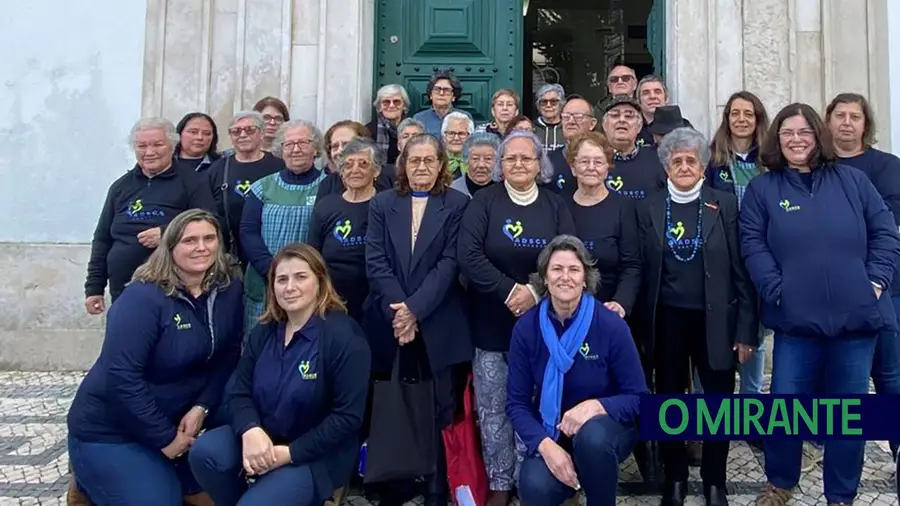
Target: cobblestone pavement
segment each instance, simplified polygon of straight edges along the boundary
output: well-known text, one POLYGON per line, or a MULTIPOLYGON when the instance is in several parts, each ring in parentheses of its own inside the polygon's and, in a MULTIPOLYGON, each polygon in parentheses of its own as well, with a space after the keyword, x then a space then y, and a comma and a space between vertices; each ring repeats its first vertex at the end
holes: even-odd
MULTIPOLYGON (((82 374, 78 373, 44 373, 0 372, 0 506, 65 505, 64 495, 67 485, 67 465, 65 416, 82 374)), ((864 506, 885 506, 898 504, 892 484, 892 467, 886 443, 870 441, 857 504, 864 506)), ((728 467, 730 502, 736 506, 750 505, 764 482, 761 454, 743 443, 735 443, 732 447, 728 467)), ((620 505, 637 506, 655 506, 659 504, 659 495, 642 487, 635 463, 630 458, 622 467, 620 505)), ((812 506, 826 504, 821 490, 822 469, 820 464, 802 476, 799 492, 791 503, 812 506)), ((697 469, 691 469, 693 492, 687 503, 692 506, 703 504, 697 469)), ((351 506, 371 506, 363 496, 351 495, 345 504, 351 506)))

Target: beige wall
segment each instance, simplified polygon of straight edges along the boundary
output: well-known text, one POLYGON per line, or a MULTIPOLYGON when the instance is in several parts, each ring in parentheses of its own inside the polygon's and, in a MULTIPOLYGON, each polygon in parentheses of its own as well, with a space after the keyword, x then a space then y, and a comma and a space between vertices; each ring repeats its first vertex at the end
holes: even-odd
POLYGON ((839 92, 856 92, 866 95, 874 108, 879 126, 880 149, 890 149, 890 97, 888 53, 887 0, 676 0, 667 3, 667 77, 675 101, 681 105, 685 115, 700 129, 710 134, 718 125, 722 109, 731 93, 743 89, 756 93, 763 101, 772 117, 784 106, 796 101, 808 103, 823 113, 828 101, 839 92))

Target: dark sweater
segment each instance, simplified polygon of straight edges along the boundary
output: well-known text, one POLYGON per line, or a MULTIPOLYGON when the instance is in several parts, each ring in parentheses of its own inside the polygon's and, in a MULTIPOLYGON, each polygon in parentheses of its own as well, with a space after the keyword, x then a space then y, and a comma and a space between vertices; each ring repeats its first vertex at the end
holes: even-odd
POLYGON ((180 419, 196 404, 213 411, 218 407, 226 384, 240 356, 243 327, 243 290, 240 281, 234 281, 228 286, 195 299, 182 292, 170 298, 156 284, 138 283, 129 285, 109 310, 104 341, 99 357, 78 388, 67 418, 69 434, 83 441, 110 443, 138 443, 155 450, 164 448, 174 439, 180 419))
POLYGON ((635 210, 632 201, 618 194, 610 193, 605 199, 597 204, 585 207, 577 203, 570 196, 566 201, 574 219, 577 234, 593 257, 600 275, 600 282, 596 295, 601 302, 617 301, 630 315, 634 305, 640 285, 641 266, 640 247, 635 210))
POLYGON ((487 351, 508 351, 511 332, 516 319, 506 306, 505 302, 515 284, 527 284, 529 275, 536 271, 538 254, 555 236, 562 234, 576 234, 576 229, 571 214, 559 196, 543 188, 539 189, 537 200, 528 206, 520 206, 512 202, 504 184, 497 184, 478 192, 467 207, 461 224, 458 245, 458 259, 461 272, 468 284, 469 289, 467 294, 474 346, 487 351))
POLYGON ((659 302, 667 306, 689 309, 704 310, 706 305, 705 288, 705 274, 702 250, 702 240, 698 233, 698 218, 700 210, 700 199, 686 204, 671 202, 671 221, 666 232, 660 285, 659 302), (696 254, 693 253, 696 245, 696 254))
POLYGON ((314 209, 307 242, 318 250, 326 262, 331 279, 338 294, 346 301, 349 313, 357 322, 361 321, 363 303, 369 292, 365 256, 367 227, 370 201, 352 203, 345 200, 342 195, 332 194, 317 201, 314 209))
MULTIPOLYGON (((900 158, 892 154, 881 151, 874 148, 870 148, 861 154, 853 157, 839 159, 842 163, 854 167, 862 171, 870 180, 893 214, 896 224, 900 227, 900 158)), ((900 296, 900 276, 895 275, 892 285, 891 294, 900 296)))
POLYGON ((257 161, 248 163, 238 162, 234 156, 224 157, 215 162, 208 171, 209 185, 217 205, 217 212, 222 221, 225 240, 230 252, 240 256, 242 251, 239 232, 245 200, 250 193, 250 188, 253 183, 262 178, 285 168, 283 160, 269 153, 264 153, 264 157, 257 161), (224 181, 225 173, 225 163, 230 157, 230 164, 228 171, 228 182, 224 181), (226 211, 226 191, 228 208, 226 211))
POLYGON ((137 165, 113 183, 110 187, 94 233, 85 286, 85 296, 103 295, 108 280, 110 293, 114 299, 119 296, 136 269, 148 259, 153 250, 138 243, 137 235, 146 230, 157 227, 165 227, 176 216, 187 209, 200 208, 215 212, 215 205, 208 188, 195 173, 173 165, 170 169, 149 179, 137 165))
POLYGON ((361 328, 348 316, 339 312, 329 312, 322 318, 315 316, 299 331, 294 334, 290 344, 284 345, 285 323, 260 324, 252 330, 234 376, 234 383, 227 401, 232 418, 231 426, 239 437, 251 428, 260 427, 267 433, 275 444, 289 446, 292 465, 310 464, 318 489, 332 491, 345 482, 354 464, 359 448, 359 435, 365 411, 370 371, 370 352, 361 328))
MULTIPOLYGON (((599 400, 610 417, 617 422, 629 426, 634 425, 639 412, 640 396, 648 392, 639 356, 628 326, 620 317, 597 303, 581 352, 576 354, 572 367, 564 376, 562 398, 560 410, 561 415, 583 401, 591 399, 599 400)), ((508 360, 509 367, 506 412, 515 431, 525 445, 529 455, 533 454, 541 442, 549 436, 544 429, 539 409, 544 375, 550 355, 541 333, 538 306, 523 315, 515 325, 508 360)), ((560 337, 572 323, 574 318, 567 319, 564 325, 552 314, 549 319, 560 337)))
POLYGON ((548 153, 548 157, 554 168, 554 175, 552 181, 544 186, 546 188, 555 192, 570 195, 577 189, 577 183, 570 166, 566 158, 566 147, 562 147, 548 153))
POLYGON ((614 165, 610 170, 607 179, 607 186, 609 190, 635 200, 643 200, 648 195, 665 188, 667 179, 664 169, 659 160, 657 151, 655 147, 640 147, 634 153, 625 155, 617 154, 615 158, 614 165))
POLYGON ((890 297, 876 299, 872 282, 889 288, 900 256, 900 236, 893 216, 868 178, 858 169, 844 165, 818 167, 812 173, 812 189, 807 188, 795 170, 780 168, 754 178, 748 187, 740 215, 741 251, 749 273, 762 300, 762 322, 767 328, 797 336, 820 337, 841 337, 875 333, 885 327, 895 330, 897 323, 890 297))

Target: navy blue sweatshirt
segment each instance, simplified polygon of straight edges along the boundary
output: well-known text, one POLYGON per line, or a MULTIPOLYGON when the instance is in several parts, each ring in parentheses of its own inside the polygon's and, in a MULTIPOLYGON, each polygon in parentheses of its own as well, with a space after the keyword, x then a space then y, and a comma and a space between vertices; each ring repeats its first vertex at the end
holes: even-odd
POLYGON ((872 282, 887 290, 893 278, 900 253, 900 237, 892 215, 872 184, 860 170, 844 165, 818 167, 811 173, 811 187, 804 183, 799 173, 792 169, 778 169, 758 176, 750 182, 743 203, 740 220, 741 250, 749 273, 762 299, 762 322, 768 328, 796 336, 833 337, 874 333, 885 327, 896 328, 896 319, 890 297, 876 298, 872 282))
POLYGON ((302 329, 296 332, 287 346, 283 343, 287 326, 283 323, 260 324, 252 330, 235 375, 235 381, 228 400, 232 428, 238 436, 255 427, 262 428, 276 445, 289 445, 292 465, 312 464, 318 482, 323 469, 331 480, 332 490, 344 482, 352 467, 358 452, 359 436, 365 411, 371 363, 371 355, 362 329, 343 312, 332 311, 321 317, 313 316, 302 329))
POLYGON ((204 181, 194 172, 175 165, 150 179, 136 166, 114 182, 110 187, 94 233, 85 286, 85 296, 103 295, 108 281, 111 296, 115 299, 119 296, 136 269, 148 259, 153 250, 138 243, 137 234, 155 227, 165 227, 176 216, 187 209, 200 208, 215 212, 215 203, 204 181))
MULTIPOLYGON (((599 400, 610 417, 617 422, 626 425, 633 425, 639 413, 640 396, 648 392, 638 352, 628 326, 624 320, 598 302, 595 306, 593 318, 580 352, 576 354, 574 364, 564 377, 560 415, 586 400, 593 399, 599 400)), ((540 412, 540 398, 546 366, 550 355, 541 333, 539 304, 523 315, 514 327, 508 360, 509 367, 506 412, 515 432, 526 446, 529 455, 533 454, 539 445, 548 435, 543 427, 540 412)), ((570 318, 563 324, 551 314, 550 320, 560 337, 575 319, 570 318)))
POLYGON ((69 434, 85 442, 124 443, 136 442, 154 449, 163 449, 174 439, 180 419, 195 405, 206 407, 212 412, 219 407, 225 386, 237 363, 241 349, 243 322, 242 283, 233 280, 227 287, 211 291, 196 298, 179 291, 175 296, 169 296, 156 284, 139 282, 129 285, 109 311, 105 337, 100 355, 79 387, 68 415, 69 434))
MULTIPOLYGON (((900 227, 900 158, 892 154, 881 151, 874 148, 869 148, 861 154, 853 157, 840 158, 841 163, 855 167, 867 175, 893 214, 896 224, 900 227)), ((900 295, 900 276, 895 276, 893 282, 891 290, 892 295, 900 295)))

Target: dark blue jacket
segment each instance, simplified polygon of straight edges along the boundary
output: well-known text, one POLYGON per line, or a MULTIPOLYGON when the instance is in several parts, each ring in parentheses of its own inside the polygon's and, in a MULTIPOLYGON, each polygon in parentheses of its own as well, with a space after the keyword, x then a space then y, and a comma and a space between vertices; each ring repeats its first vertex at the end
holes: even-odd
POLYGON ((289 445, 292 465, 310 464, 318 490, 329 492, 342 485, 350 474, 359 450, 359 433, 363 420, 368 390, 371 356, 362 331, 353 319, 341 312, 330 312, 323 318, 314 315, 300 331, 295 333, 289 345, 284 347, 285 323, 258 324, 251 332, 236 372, 234 385, 228 399, 229 411, 232 415, 232 426, 238 436, 255 427, 261 427, 277 445, 289 445))
POLYGON ((412 197, 393 190, 380 193, 371 200, 366 237, 366 268, 371 291, 364 304, 364 325, 373 355, 373 371, 390 372, 397 346, 392 327, 393 312, 389 304, 404 302, 416 318, 432 371, 437 372, 451 365, 471 360, 473 351, 459 278, 457 255, 457 243, 461 218, 470 198, 449 188, 444 194, 429 196, 413 251, 411 234, 412 212, 412 197))
POLYGON ((222 401, 224 388, 237 363, 241 348, 243 321, 242 284, 233 280, 227 287, 212 291, 196 299, 180 292, 170 297, 156 284, 136 282, 127 286, 120 297, 109 309, 105 338, 100 355, 79 387, 68 415, 69 434, 83 441, 116 443, 137 442, 155 449, 162 449, 174 439, 180 419, 196 404, 214 411, 222 401))
POLYGON ((762 300, 762 322, 768 328, 797 336, 832 337, 875 333, 886 326, 896 328, 896 320, 890 297, 876 298, 872 283, 877 283, 887 291, 891 284, 900 252, 900 238, 892 215, 871 183, 860 170, 843 165, 817 167, 812 173, 812 190, 794 169, 780 169, 760 175, 751 181, 746 193, 740 219, 741 249, 747 268, 762 300))
MULTIPOLYGON (((621 424, 633 425, 639 413, 640 396, 648 391, 638 352, 628 326, 624 320, 597 301, 592 321, 584 342, 586 346, 576 355, 574 365, 564 376, 561 415, 585 400, 598 399, 610 417, 621 424)), ((540 305, 536 305, 519 319, 514 327, 508 360, 507 401, 506 412, 516 433, 526 446, 529 455, 534 453, 541 442, 548 436, 543 427, 539 407, 545 369, 550 356, 542 336, 540 326, 540 305)), ((572 317, 563 326, 552 314, 550 319, 560 337, 573 321, 572 317)))
MULTIPOLYGON (((704 180, 707 185, 715 189, 735 194, 735 181, 733 172, 729 165, 714 165, 711 160, 705 171, 704 180)), ((743 161, 747 163, 757 163, 757 158, 759 150, 757 145, 754 143, 743 161)))

